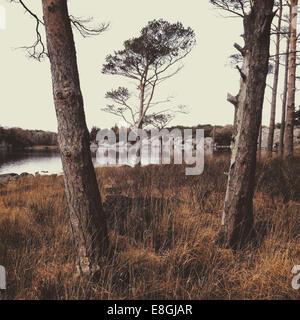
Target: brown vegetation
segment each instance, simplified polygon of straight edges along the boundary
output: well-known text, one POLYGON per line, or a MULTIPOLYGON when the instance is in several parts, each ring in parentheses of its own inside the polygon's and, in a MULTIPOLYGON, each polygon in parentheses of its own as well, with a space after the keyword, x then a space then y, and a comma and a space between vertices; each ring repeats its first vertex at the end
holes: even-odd
POLYGON ((204 174, 200 176, 185 176, 183 166, 154 166, 131 168, 97 168, 97 177, 109 224, 109 234, 112 245, 110 258, 103 258, 101 271, 93 277, 76 277, 73 271, 72 244, 62 177, 53 176, 25 177, 0 188, 0 264, 6 267, 8 279, 7 290, 0 292, 0 299, 285 299, 299 299, 299 293, 291 287, 291 268, 300 262, 300 222, 299 218, 300 202, 300 171, 299 158, 286 162, 279 159, 259 162, 257 173, 257 185, 254 201, 255 226, 258 236, 256 244, 250 244, 241 251, 236 252, 218 247, 216 243, 224 201, 227 177, 223 172, 228 170, 229 156, 220 156, 213 159, 206 159, 204 174))

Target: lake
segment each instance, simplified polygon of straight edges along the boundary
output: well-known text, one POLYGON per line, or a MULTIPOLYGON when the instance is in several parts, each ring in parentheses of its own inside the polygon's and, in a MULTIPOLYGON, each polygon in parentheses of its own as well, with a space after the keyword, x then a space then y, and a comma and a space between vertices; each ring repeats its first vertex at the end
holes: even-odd
POLYGON ((0 174, 13 173, 22 174, 20 173, 26 172, 31 174, 35 174, 37 172, 48 174, 58 174, 62 173, 62 168, 60 156, 57 151, 27 151, 21 150, 23 151, 16 151, 0 152, 0 174))
MULTIPOLYGON (((37 171, 41 174, 61 174, 63 173, 61 160, 60 155, 57 151, 45 150, 28 150, 12 151, 4 152, 2 149, 0 152, 0 174, 14 173, 19 174, 26 172, 34 175, 37 171)), ((158 159, 152 159, 146 158, 142 156, 142 165, 146 165, 152 163, 157 164, 158 159)), ((106 166, 104 164, 97 162, 95 153, 92 153, 92 158, 94 166, 97 167, 106 166)), ((128 165, 133 165, 132 161, 128 160, 128 165)))
MULTIPOLYGON (((63 174, 61 159, 58 151, 44 150, 28 150, 12 151, 4 152, 2 149, 0 152, 0 174, 14 173, 19 174, 26 172, 34 175, 37 171, 41 174, 63 174)), ((95 152, 92 156, 93 163, 96 168, 102 165, 97 164, 95 152)))
MULTIPOLYGON (((5 152, 1 149, 0 156, 0 174, 13 173, 20 174, 26 172, 34 175, 37 171, 41 174, 61 174, 63 173, 61 160, 59 152, 55 151, 45 150, 33 150, 27 151, 23 150, 17 151, 11 151, 5 152)), ((93 163, 95 167, 99 167, 101 165, 97 164, 95 154, 92 157, 93 163)))

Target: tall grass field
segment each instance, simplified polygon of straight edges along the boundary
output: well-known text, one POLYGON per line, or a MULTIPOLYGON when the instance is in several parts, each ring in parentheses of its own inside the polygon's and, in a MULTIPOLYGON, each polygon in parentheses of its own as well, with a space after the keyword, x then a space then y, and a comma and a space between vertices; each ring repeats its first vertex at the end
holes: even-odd
POLYGON ((204 173, 199 176, 186 176, 184 165, 167 165, 140 167, 97 168, 96 172, 100 191, 109 226, 110 256, 101 261, 99 272, 92 277, 78 277, 74 271, 73 256, 73 246, 62 176, 47 176, 25 177, 0 187, 0 265, 5 266, 7 273, 7 290, 0 290, 0 299, 204 299, 299 299, 299 292, 291 287, 293 265, 300 265, 300 157, 286 162, 276 158, 272 160, 260 160, 257 168, 254 204, 255 226, 258 236, 257 241, 240 251, 234 251, 218 247, 217 240, 220 227, 227 180, 226 172, 229 166, 229 156, 221 155, 213 158, 206 158, 204 173))

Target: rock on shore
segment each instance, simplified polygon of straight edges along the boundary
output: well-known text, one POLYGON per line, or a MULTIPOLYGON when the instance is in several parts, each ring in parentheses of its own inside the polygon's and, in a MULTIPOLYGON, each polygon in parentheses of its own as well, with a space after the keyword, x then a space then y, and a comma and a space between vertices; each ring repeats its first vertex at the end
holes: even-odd
POLYGON ((27 177, 32 176, 33 178, 33 175, 25 172, 19 175, 15 173, 11 173, 3 174, 0 175, 0 186, 12 181, 15 181, 22 177, 27 177))

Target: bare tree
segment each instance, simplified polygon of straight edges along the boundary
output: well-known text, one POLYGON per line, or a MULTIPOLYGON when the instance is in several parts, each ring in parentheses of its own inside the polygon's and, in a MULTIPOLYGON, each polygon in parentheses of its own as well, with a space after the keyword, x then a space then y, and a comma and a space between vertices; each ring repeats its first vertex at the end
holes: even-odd
POLYGON ((36 20, 36 29, 38 40, 29 50, 33 48, 32 57, 39 59, 44 55, 49 56, 51 67, 54 100, 58 123, 58 139, 64 174, 65 188, 71 227, 73 232, 76 264, 79 272, 89 274, 97 269, 100 257, 107 253, 108 243, 108 234, 105 215, 103 210, 99 191, 90 151, 89 133, 86 124, 81 91, 80 86, 75 47, 71 25, 75 23, 75 27, 85 33, 89 29, 71 19, 68 13, 67 0, 42 0, 44 19, 43 23, 22 1, 18 1, 36 20), (42 51, 38 51, 37 46, 42 41, 39 30, 40 25, 44 25, 47 41, 47 52, 46 46, 42 45, 42 51))
POLYGON ((278 82, 279 75, 280 59, 280 52, 281 26, 283 9, 282 0, 280 0, 279 3, 279 9, 278 22, 275 32, 276 30, 276 41, 275 60, 274 75, 272 91, 271 111, 270 118, 269 131, 267 144, 267 148, 268 156, 272 157, 273 148, 274 136, 275 123, 276 109, 277 96, 278 82))
POLYGON ((182 106, 175 108, 170 108, 166 107, 159 111, 152 110, 159 105, 165 104, 170 102, 170 98, 160 101, 153 101, 156 89, 159 84, 173 76, 179 72, 183 66, 180 62, 190 53, 195 43, 194 31, 190 28, 184 28, 180 22, 172 24, 163 20, 154 20, 149 22, 147 26, 142 29, 139 37, 128 40, 124 42, 124 49, 116 52, 112 55, 108 55, 102 69, 102 73, 106 74, 123 76, 132 80, 136 83, 138 94, 134 96, 127 88, 121 87, 106 93, 106 98, 112 100, 114 104, 107 105, 103 110, 122 118, 129 126, 140 128, 149 124, 160 127, 164 126, 172 120, 176 112, 185 112, 182 106), (131 101, 138 96, 138 103, 131 101))
POLYGON ((286 46, 285 65, 284 86, 282 97, 282 102, 281 123, 280 131, 279 146, 279 152, 280 156, 282 156, 284 151, 284 134, 285 130, 286 112, 287 97, 288 83, 289 62, 290 41, 290 33, 288 33, 288 35, 286 39, 286 46))
POLYGON ((290 3, 291 7, 290 30, 290 42, 289 65, 289 69, 288 90, 286 118, 284 137, 284 157, 289 158, 293 156, 293 139, 294 123, 295 99, 295 95, 296 87, 295 89, 296 75, 296 55, 297 45, 296 47, 297 41, 297 22, 296 24, 297 12, 296 7, 298 4, 298 0, 291 0, 290 3))
POLYGON ((212 3, 224 6, 227 11, 234 13, 237 5, 240 10, 237 14, 243 17, 244 32, 243 36, 245 44, 243 48, 236 44, 235 46, 243 56, 243 67, 239 70, 241 76, 239 93, 235 97, 229 94, 228 99, 235 107, 234 138, 226 193, 222 221, 220 236, 220 242, 227 247, 236 249, 246 244, 252 238, 254 221, 253 212, 253 199, 255 183, 256 160, 257 144, 261 122, 262 110, 268 69, 271 25, 274 15, 273 11, 274 0, 254 0, 252 1, 212 1, 212 3), (249 13, 245 12, 246 4, 248 7, 249 13))

